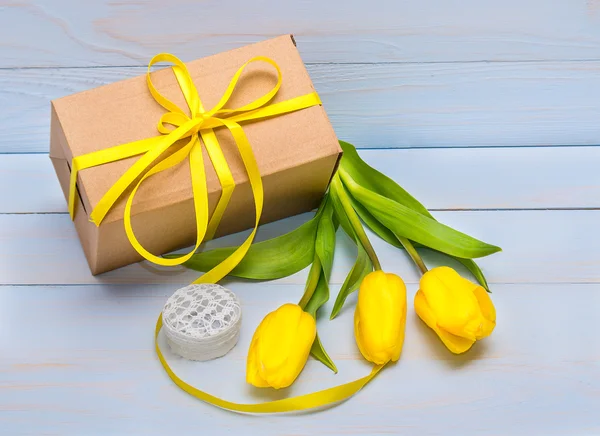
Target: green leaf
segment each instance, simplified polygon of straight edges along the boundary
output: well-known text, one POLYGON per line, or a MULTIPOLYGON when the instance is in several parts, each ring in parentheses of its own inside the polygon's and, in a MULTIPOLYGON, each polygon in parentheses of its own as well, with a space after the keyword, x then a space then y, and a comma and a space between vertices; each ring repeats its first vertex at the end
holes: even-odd
POLYGON ((355 210, 363 222, 377 235, 382 239, 391 245, 401 249, 403 249, 402 245, 394 233, 382 224, 363 206, 352 197, 352 203, 355 210))
POLYGON ((421 214, 433 218, 427 208, 423 205, 394 181, 385 175, 369 165, 361 159, 353 145, 344 141, 339 141, 344 153, 340 165, 357 183, 368 189, 397 202, 421 214))
MULTIPOLYGON (((381 173, 361 159, 353 145, 343 141, 339 141, 344 153, 341 164, 341 168, 360 184, 376 193, 395 201, 427 217, 435 219, 423 205, 393 180, 381 173)), ((374 217, 363 207, 356 203, 356 210, 366 224, 380 237, 390 244, 399 248, 403 248, 395 235, 374 217)), ((454 256, 449 256, 464 264, 489 293, 489 287, 483 273, 475 261, 454 256)), ((421 245, 413 241, 415 246, 421 245)))
MULTIPOLYGON (((315 287, 309 300, 304 309, 308 313, 312 315, 316 319, 319 308, 329 300, 329 288, 319 260, 316 258, 311 269, 307 283, 307 293, 309 287, 315 287), (319 271, 320 273, 314 285, 314 271, 319 271)), ((311 349, 311 353, 315 359, 319 360, 325 365, 337 373, 337 369, 334 363, 326 352, 317 335, 311 349)))
MULTIPOLYGON (((363 246, 360 242, 345 212, 338 194, 335 189, 330 189, 330 195, 334 209, 335 214, 335 218, 339 220, 340 224, 348 236, 354 241, 357 246, 358 251, 355 263, 349 272, 337 296, 330 318, 331 319, 335 318, 339 313, 349 295, 358 289, 363 278, 369 273, 373 271, 373 265, 371 260, 363 246)), ((355 208, 355 211, 361 216, 359 211, 355 208)), ((359 203, 353 202, 352 207, 359 203)), ((350 197, 351 202, 353 197, 350 197)))
POLYGON ((334 217, 339 223, 346 234, 356 243, 356 236, 352 226, 345 212, 340 199, 337 193, 334 189, 329 189, 329 195, 334 211, 334 217))
POLYGON ((375 269, 380 270, 381 266, 376 253, 364 229, 363 223, 361 221, 353 206, 350 193, 347 192, 347 189, 337 173, 332 180, 330 187, 330 190, 336 197, 339 201, 343 209, 343 212, 351 226, 355 241, 357 245, 360 244, 367 253, 375 269))
POLYGON ((365 188, 357 183, 346 173, 341 171, 342 179, 355 199, 371 212, 374 217, 395 234, 450 255, 469 259, 483 257, 502 250, 498 247, 488 244, 442 224, 399 203, 365 188))
POLYGON ((321 272, 314 291, 304 310, 311 315, 316 318, 316 315, 319 308, 328 301, 329 297, 329 288, 327 282, 324 278, 324 274, 321 272))
MULTIPOLYGON (((313 261, 315 250, 315 241, 320 214, 318 212, 312 219, 290 232, 275 238, 253 244, 244 258, 229 275, 249 279, 270 280, 289 276, 305 268, 313 261)), ((183 264, 187 268, 203 272, 208 271, 220 263, 235 251, 238 247, 219 248, 194 254, 191 259, 183 264)), ((166 259, 176 257, 178 255, 165 255, 166 259)))
POLYGON ((491 293, 486 279, 482 271, 479 267, 474 261, 470 259, 465 259, 456 257, 452 257, 456 260, 464 265, 478 281, 480 284, 486 291, 491 293))
MULTIPOLYGON (((382 224, 369 212, 359 203, 353 199, 353 205, 356 211, 369 228, 382 239, 391 245, 401 249, 405 249, 395 234, 382 224)), ((465 259, 439 252, 442 254, 448 256, 464 265, 484 288, 487 292, 491 292, 486 279, 482 271, 474 260, 470 259, 465 259)), ((423 246, 412 241, 415 247, 423 247, 423 246)))
POLYGON ((333 372, 337 374, 338 370, 334 362, 329 356, 325 350, 320 340, 318 333, 317 333, 316 337, 311 349, 311 355, 333 371, 333 372))
POLYGON ((317 233, 315 241, 315 254, 319 257, 326 282, 328 283, 332 268, 336 241, 336 228, 333 217, 333 207, 330 200, 326 199, 319 221, 317 228, 317 233))
MULTIPOLYGON (((310 314, 316 319, 318 310, 329 300, 329 293, 328 280, 331 273, 336 240, 336 230, 337 226, 333 218, 333 206, 327 195, 324 199, 320 209, 319 220, 317 227, 317 233, 315 241, 315 253, 314 260, 308 275, 304 294, 299 304, 303 307, 306 312, 310 314)), ((333 371, 337 373, 337 369, 334 363, 326 352, 317 334, 311 349, 311 353, 313 357, 321 362, 333 371)))
POLYGON ((315 255, 314 259, 308 274, 303 295, 301 299, 298 304, 304 311, 308 303, 312 297, 314 293, 321 275, 322 274, 322 270, 319 258, 315 255))
MULTIPOLYGON (((381 223, 361 205, 354 200, 353 206, 361 218, 367 225, 370 229, 382 239, 391 245, 401 249, 404 249, 397 236, 381 223)), ((483 273, 475 261, 471 259, 465 259, 439 252, 442 254, 456 260, 462 264, 468 269, 487 292, 491 292, 485 277, 483 273)), ((416 248, 424 246, 411 241, 416 248)))
POLYGON ((333 219, 333 206, 327 197, 323 202, 317 228, 317 233, 315 241, 315 256, 307 279, 304 293, 299 305, 316 317, 316 312, 329 298, 328 280, 331 273, 336 240, 336 225, 333 219))
POLYGON ((368 255, 361 244, 357 244, 358 252, 355 263, 345 280, 339 292, 333 307, 330 319, 334 319, 339 313, 349 295, 358 289, 364 277, 368 274, 373 271, 373 265, 368 255))
MULTIPOLYGON (((381 223, 361 205, 354 200, 353 204, 357 212, 361 218, 374 233, 391 245, 401 249, 404 249, 397 236, 381 223)), ((483 273, 475 261, 471 259, 465 259, 439 252, 442 254, 456 260, 462 264, 468 269, 487 292, 491 292, 485 277, 483 273)), ((412 241, 415 247, 423 247, 423 246, 412 241)))

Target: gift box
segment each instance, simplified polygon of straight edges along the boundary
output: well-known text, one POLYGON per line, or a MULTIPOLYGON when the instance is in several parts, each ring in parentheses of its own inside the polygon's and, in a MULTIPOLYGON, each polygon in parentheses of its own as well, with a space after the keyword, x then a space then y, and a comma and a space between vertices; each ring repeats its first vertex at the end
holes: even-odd
MULTIPOLYGON (((246 106, 269 93, 277 83, 277 67, 281 73, 281 85, 266 106, 281 108, 277 104, 316 93, 291 35, 279 37, 193 61, 185 64, 205 112, 191 115, 172 114, 165 117, 166 110, 151 92, 146 76, 136 77, 51 101, 51 128, 50 157, 68 202, 70 190, 74 192, 72 216, 92 274, 97 274, 140 261, 145 257, 133 245, 125 230, 124 216, 129 212, 132 228, 139 243, 152 254, 159 255, 195 244, 197 233, 196 193, 189 158, 142 181, 127 213, 127 201, 136 183, 128 185, 100 221, 91 215, 107 194, 144 155, 137 154, 76 171, 76 191, 70 184, 71 172, 82 157, 122 145, 124 150, 141 139, 167 137, 166 131, 157 131, 157 121, 162 120, 163 130, 172 122, 171 130, 187 129, 188 135, 167 148, 153 164, 161 162, 184 148, 195 135, 201 146, 205 176, 209 217, 214 214, 225 190, 205 145, 204 127, 209 126, 222 152, 235 186, 214 233, 207 237, 217 237, 255 227, 255 200, 246 161, 242 157, 229 125, 217 125, 219 120, 209 120, 209 109, 219 104, 237 70, 254 57, 258 60, 245 66, 227 103, 226 108, 250 108, 239 123, 251 147, 262 182, 264 201, 260 223, 266 223, 311 210, 317 207, 339 162, 341 149, 325 111, 318 101, 303 108, 271 114, 246 106), (204 125, 186 127, 203 117, 207 119, 204 125), (177 128, 180 117, 185 126, 177 128), (261 62, 265 57, 273 63, 261 62)), ((193 107, 193 99, 182 92, 182 68, 161 68, 149 74, 156 90, 180 108, 193 107)))

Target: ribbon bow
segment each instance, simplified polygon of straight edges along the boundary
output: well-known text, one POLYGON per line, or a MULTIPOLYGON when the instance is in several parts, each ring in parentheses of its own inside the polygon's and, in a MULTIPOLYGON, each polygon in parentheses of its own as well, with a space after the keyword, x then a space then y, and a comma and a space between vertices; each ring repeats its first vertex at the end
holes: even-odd
POLYGON ((212 238, 217 228, 233 192, 235 183, 213 129, 221 127, 227 128, 233 136, 248 175, 255 202, 255 228, 241 246, 225 260, 193 283, 215 283, 229 273, 243 259, 255 236, 263 208, 263 188, 260 173, 249 142, 239 123, 280 115, 321 104, 318 94, 311 93, 274 104, 268 104, 277 93, 282 83, 281 70, 273 60, 262 56, 254 57, 240 67, 233 77, 219 102, 210 110, 205 110, 185 64, 174 55, 164 53, 154 56, 149 64, 146 77, 149 90, 154 99, 169 112, 161 116, 157 128, 162 135, 112 147, 73 158, 68 202, 71 219, 74 219, 74 210, 77 175, 81 170, 138 155, 142 155, 103 196, 90 214, 90 220, 99 226, 116 201, 141 176, 129 195, 124 212, 124 224, 127 237, 136 251, 147 260, 160 265, 169 266, 179 265, 189 260, 204 240, 212 238), (177 258, 167 259, 152 254, 141 245, 134 234, 131 223, 131 209, 135 195, 141 183, 149 177, 179 164, 189 157, 189 162, 197 229, 195 247, 188 253, 177 258), (246 66, 254 62, 265 62, 274 67, 277 73, 277 83, 270 91, 250 103, 238 108, 225 108, 246 66), (174 73, 189 108, 189 114, 161 94, 152 84, 150 70, 156 62, 170 62, 174 73), (222 188, 222 194, 209 222, 208 195, 202 150, 202 142, 206 148, 222 188), (162 154, 179 140, 189 138, 187 144, 165 159, 154 163, 162 154))

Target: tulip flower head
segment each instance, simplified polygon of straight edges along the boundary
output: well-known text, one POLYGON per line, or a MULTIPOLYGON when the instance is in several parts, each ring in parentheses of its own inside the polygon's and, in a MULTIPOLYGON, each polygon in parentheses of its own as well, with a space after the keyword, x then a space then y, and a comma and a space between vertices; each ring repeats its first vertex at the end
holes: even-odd
POLYGON ((404 282, 399 276, 381 271, 375 271, 368 274, 363 280, 360 286, 354 319, 355 337, 359 349, 365 359, 376 364, 384 364, 390 361, 397 361, 400 356, 404 340, 407 307, 406 298, 406 288, 404 282))
POLYGON ((490 335, 495 328, 496 320, 496 314, 494 306, 488 294, 483 287, 472 282, 460 276, 454 269, 447 267, 437 267, 426 272, 421 278, 419 290, 415 296, 414 304, 416 313, 428 326, 434 330, 448 349, 455 354, 463 353, 470 349, 475 342, 490 335))
POLYGON ((253 336, 248 354, 246 379, 248 383, 258 387, 271 387, 278 389, 290 386, 304 368, 316 335, 316 323, 313 317, 296 304, 284 304, 276 310, 268 314, 259 325, 253 336))

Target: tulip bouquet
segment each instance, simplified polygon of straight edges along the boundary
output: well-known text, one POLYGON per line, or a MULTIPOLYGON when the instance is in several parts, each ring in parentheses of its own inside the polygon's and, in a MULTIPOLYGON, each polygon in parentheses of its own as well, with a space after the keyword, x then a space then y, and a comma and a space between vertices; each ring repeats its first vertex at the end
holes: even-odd
MULTIPOLYGON (((399 359, 404 341, 407 306, 406 286, 398 275, 383 272, 379 260, 365 231, 364 226, 388 243, 406 252, 422 273, 419 289, 414 298, 414 307, 417 314, 439 337, 452 353, 464 353, 477 341, 491 334, 495 326, 496 315, 484 274, 473 259, 499 252, 500 248, 483 242, 438 222, 425 207, 395 182, 363 161, 351 144, 340 141, 344 154, 328 191, 313 218, 287 234, 254 244, 242 261, 229 275, 260 280, 278 279, 295 273, 311 265, 304 292, 297 304, 285 304, 265 317, 254 333, 247 359, 247 381, 254 386, 280 388, 291 385, 303 369, 310 354, 335 372, 336 366, 325 350, 318 336, 316 325, 317 312, 329 298, 329 284, 338 226, 353 240, 357 248, 356 260, 339 291, 330 317, 335 319, 350 293, 359 290, 354 316, 354 332, 358 348, 365 359, 379 366, 399 359), (479 282, 475 283, 461 277, 453 268, 442 266, 428 270, 418 251, 425 248, 442 253, 463 264, 479 282)), ((184 265, 198 271, 208 271, 232 253, 236 246, 197 253, 184 265)))

